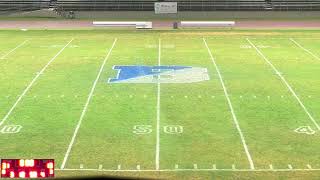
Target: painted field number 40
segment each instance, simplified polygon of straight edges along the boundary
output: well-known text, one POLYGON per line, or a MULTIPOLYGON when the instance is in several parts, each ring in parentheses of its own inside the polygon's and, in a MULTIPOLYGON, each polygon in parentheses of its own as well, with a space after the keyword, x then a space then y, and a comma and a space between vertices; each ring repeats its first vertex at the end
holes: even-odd
POLYGON ((21 125, 7 125, 3 127, 0 131, 0 133, 5 134, 12 133, 10 134, 15 133, 21 132, 20 131, 22 127, 21 125))

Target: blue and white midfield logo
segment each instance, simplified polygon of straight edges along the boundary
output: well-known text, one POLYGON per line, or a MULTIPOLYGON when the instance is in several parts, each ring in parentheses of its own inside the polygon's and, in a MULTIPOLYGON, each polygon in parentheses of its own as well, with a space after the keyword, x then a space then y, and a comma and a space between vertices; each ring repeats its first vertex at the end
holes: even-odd
POLYGON ((129 64, 124 66, 114 66, 113 69, 118 70, 118 74, 116 78, 110 78, 108 83, 188 83, 199 82, 209 80, 209 76, 206 68, 186 66, 154 66, 134 65, 130 66, 129 64))

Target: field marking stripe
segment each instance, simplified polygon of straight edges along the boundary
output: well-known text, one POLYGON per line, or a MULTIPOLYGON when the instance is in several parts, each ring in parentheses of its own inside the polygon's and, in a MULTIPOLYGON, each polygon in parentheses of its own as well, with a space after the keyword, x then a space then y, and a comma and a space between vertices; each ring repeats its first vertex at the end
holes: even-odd
POLYGON ((109 169, 54 169, 57 171, 96 171, 115 172, 185 172, 190 171, 197 172, 201 171, 214 172, 224 171, 233 172, 285 172, 304 171, 320 171, 320 169, 308 169, 302 168, 304 169, 163 169, 159 170, 149 169, 143 169, 139 170, 135 169, 125 169, 121 170, 109 169))
POLYGON ((291 86, 287 81, 281 74, 278 70, 258 48, 248 39, 250 38, 246 38, 246 39, 249 43, 263 59, 267 62, 280 78, 282 81, 287 87, 292 94, 296 99, 309 118, 311 120, 318 130, 320 130, 320 126, 319 125, 310 113, 303 103, 297 95, 296 93, 291 86))
MULTIPOLYGON (((159 170, 160 168, 160 95, 161 91, 160 80, 158 77, 157 90, 157 121, 156 126, 157 126, 156 143, 156 156, 155 163, 156 170, 159 170)), ((161 63, 161 40, 159 37, 158 48, 158 64, 160 67, 161 63)))
POLYGON ((12 49, 8 52, 2 56, 1 55, 0 60, 4 59, 6 57, 17 49, 22 46, 27 42, 30 40, 26 40, 24 41, 14 48, 12 49))
POLYGON ((292 38, 290 38, 291 41, 299 47, 308 53, 316 59, 320 61, 320 58, 309 50, 305 48, 299 43, 292 38))
POLYGON ((214 64, 216 70, 220 80, 220 82, 223 88, 223 90, 229 106, 233 119, 233 121, 240 136, 241 140, 243 146, 248 160, 250 165, 250 169, 255 169, 253 161, 251 156, 245 139, 243 133, 241 129, 236 115, 232 104, 226 87, 224 83, 224 81, 219 68, 215 61, 215 58, 214 58, 210 49, 207 43, 205 38, 203 38, 203 41, 207 49, 213 64, 214 64))
POLYGON ((90 103, 97 84, 103 71, 105 65, 115 45, 117 41, 117 38, 115 38, 112 45, 104 59, 96 78, 94 82, 85 104, 82 112, 76 127, 73 134, 72 138, 70 142, 67 150, 64 157, 63 161, 61 165, 61 169, 64 169, 65 165, 67 161, 73 145, 77 135, 83 119, 87 111, 89 104, 90 103))
POLYGON ((61 54, 64 50, 73 40, 73 38, 56 54, 42 69, 33 79, 23 92, 18 98, 14 104, 8 112, 0 122, 0 126, 5 122, 14 110, 18 104, 30 89, 40 76, 57 57, 61 54))

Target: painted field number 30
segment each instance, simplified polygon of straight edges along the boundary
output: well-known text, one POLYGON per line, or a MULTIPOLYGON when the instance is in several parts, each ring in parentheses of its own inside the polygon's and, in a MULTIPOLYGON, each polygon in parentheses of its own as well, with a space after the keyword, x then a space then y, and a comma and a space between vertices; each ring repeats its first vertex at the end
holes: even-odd
POLYGON ((16 133, 20 132, 20 131, 22 127, 21 125, 7 125, 3 127, 0 132, 1 133, 5 134, 10 133, 16 133))

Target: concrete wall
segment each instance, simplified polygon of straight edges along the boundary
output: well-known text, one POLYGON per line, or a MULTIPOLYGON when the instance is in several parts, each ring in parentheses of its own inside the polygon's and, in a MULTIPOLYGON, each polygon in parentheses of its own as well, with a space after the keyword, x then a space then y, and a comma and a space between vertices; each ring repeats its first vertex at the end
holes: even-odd
POLYGON ((143 12, 145 11, 139 12, 132 11, 128 12, 111 11, 107 12, 76 12, 76 18, 80 18, 111 19, 146 19, 150 20, 154 19, 173 20, 177 19, 182 20, 189 20, 222 19, 297 19, 320 19, 320 11, 291 11, 287 12, 271 11, 248 11, 250 12, 242 11, 225 11, 203 12, 180 12, 177 14, 173 14, 157 15, 152 12, 143 12))

